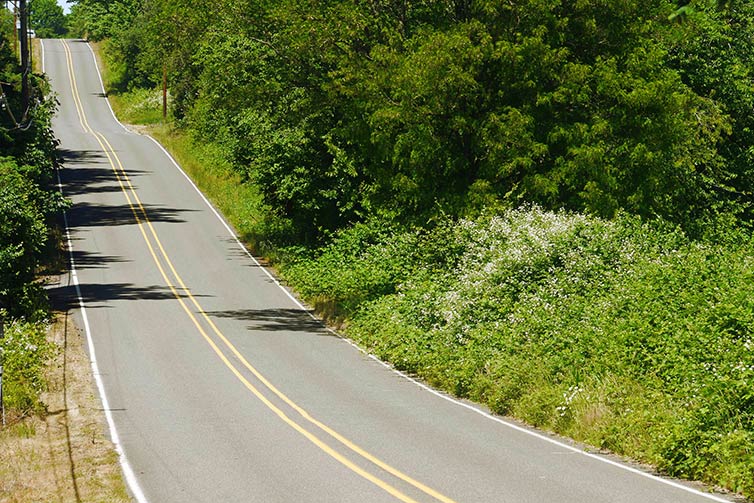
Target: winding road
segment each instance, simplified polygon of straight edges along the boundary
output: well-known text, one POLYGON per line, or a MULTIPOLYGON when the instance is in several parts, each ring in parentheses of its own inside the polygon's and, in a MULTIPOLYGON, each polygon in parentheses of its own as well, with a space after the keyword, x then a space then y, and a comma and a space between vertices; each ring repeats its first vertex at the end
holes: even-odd
POLYGON ((74 202, 67 215, 74 286, 60 288, 70 299, 83 334, 89 338, 95 378, 129 487, 136 502, 167 502, 516 502, 689 502, 730 501, 684 482, 660 478, 610 457, 593 454, 431 390, 394 371, 324 328, 241 246, 225 222, 154 139, 131 132, 116 121, 108 105, 90 45, 80 40, 43 40, 43 64, 61 104, 53 125, 65 164, 60 173, 63 193, 74 202))

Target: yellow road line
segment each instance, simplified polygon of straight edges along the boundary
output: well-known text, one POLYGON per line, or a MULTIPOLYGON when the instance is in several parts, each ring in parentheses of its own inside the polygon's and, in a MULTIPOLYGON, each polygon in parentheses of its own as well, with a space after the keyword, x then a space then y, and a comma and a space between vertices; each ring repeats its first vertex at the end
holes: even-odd
POLYGON ((105 136, 91 128, 86 118, 74 75, 71 52, 66 42, 62 41, 66 54, 69 72, 69 78, 79 119, 85 131, 91 133, 97 140, 106 155, 148 248, 161 275, 174 295, 197 329, 223 362, 250 391, 286 423, 300 433, 325 452, 353 471, 400 500, 408 503, 414 500, 386 482, 357 466, 289 417, 269 400, 251 383, 247 380, 226 356, 204 329, 168 276, 144 227, 145 223, 164 261, 180 287, 220 340, 261 383, 309 422, 322 430, 352 451, 389 473, 443 503, 455 503, 452 499, 417 481, 371 454, 316 419, 279 390, 260 373, 237 349, 225 336, 206 313, 185 284, 173 265, 159 238, 135 189, 131 183, 121 162, 114 149, 105 136), (143 218, 139 217, 137 206, 143 218))
MULTIPOLYGON (((453 500, 403 473, 363 449, 312 416, 308 412, 293 401, 276 387, 247 360, 219 329, 213 321, 206 313, 187 287, 174 267, 146 213, 145 209, 129 179, 126 177, 126 182, 129 187, 144 218, 165 261, 181 288, 214 332, 226 346, 251 373, 271 391, 309 422, 321 429, 351 450, 394 476, 415 487, 425 493, 444 503, 454 503, 453 500)), ((117 154, 115 158, 121 170, 126 173, 117 154)), ((107 139, 103 137, 111 151, 115 152, 107 139)))

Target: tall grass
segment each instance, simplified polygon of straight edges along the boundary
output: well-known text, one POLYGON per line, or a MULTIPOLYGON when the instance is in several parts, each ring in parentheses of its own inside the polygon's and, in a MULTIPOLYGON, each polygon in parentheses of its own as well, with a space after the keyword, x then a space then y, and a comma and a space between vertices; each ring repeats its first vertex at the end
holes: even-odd
POLYGON ((272 256, 276 254, 274 245, 285 232, 275 215, 263 202, 260 193, 253 184, 246 183, 238 173, 232 169, 220 147, 211 143, 202 143, 184 131, 167 125, 149 127, 148 132, 166 148, 205 195, 233 226, 235 231, 246 244, 256 252, 272 256))
POLYGON ((48 360, 53 354, 54 346, 46 340, 46 325, 42 323, 33 323, 15 320, 10 322, 5 326, 4 336, 0 341, 0 354, 3 360, 3 392, 4 404, 8 421, 13 422, 30 414, 42 412, 44 408, 39 395, 46 390, 47 382, 45 375, 45 370, 48 360))
POLYGON ((109 92, 108 95, 113 108, 118 110, 118 117, 124 122, 136 125, 144 125, 157 124, 163 121, 162 112, 162 95, 160 89, 136 89, 128 93, 114 92, 109 92))

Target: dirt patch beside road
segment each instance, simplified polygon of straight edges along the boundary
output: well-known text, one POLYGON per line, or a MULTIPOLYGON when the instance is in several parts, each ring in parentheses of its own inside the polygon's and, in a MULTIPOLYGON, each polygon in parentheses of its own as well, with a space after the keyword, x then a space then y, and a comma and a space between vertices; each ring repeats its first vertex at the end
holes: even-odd
POLYGON ((131 501, 123 482, 117 456, 107 434, 107 429, 100 401, 91 377, 88 355, 85 350, 85 339, 66 312, 58 312, 48 334, 58 349, 48 368, 49 389, 42 397, 48 412, 41 417, 29 417, 0 430, 0 502, 90 502, 94 501, 119 502, 131 501))

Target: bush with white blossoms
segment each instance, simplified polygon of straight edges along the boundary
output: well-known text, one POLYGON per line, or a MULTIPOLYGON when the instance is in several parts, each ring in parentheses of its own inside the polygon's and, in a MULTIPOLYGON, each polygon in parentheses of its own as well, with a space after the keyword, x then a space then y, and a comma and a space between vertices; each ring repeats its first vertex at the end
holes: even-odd
POLYGON ((754 248, 749 237, 726 243, 691 241, 677 230, 659 222, 649 224, 625 215, 609 222, 589 216, 527 207, 489 216, 438 224, 430 230, 400 229, 363 224, 338 234, 331 244, 316 254, 302 257, 282 273, 308 300, 327 298, 342 308, 347 334, 387 361, 449 392, 487 404, 493 411, 512 415, 542 427, 655 464, 668 473, 703 479, 754 494, 754 248))

